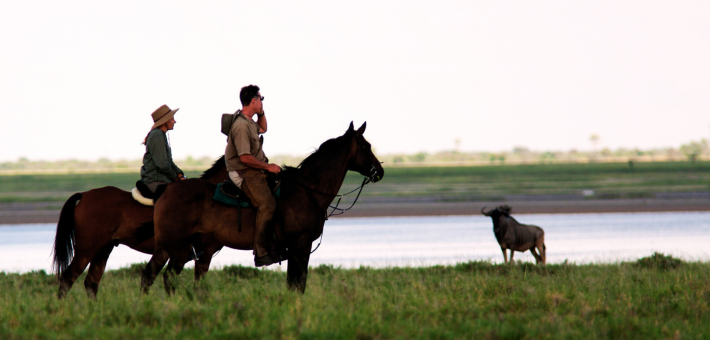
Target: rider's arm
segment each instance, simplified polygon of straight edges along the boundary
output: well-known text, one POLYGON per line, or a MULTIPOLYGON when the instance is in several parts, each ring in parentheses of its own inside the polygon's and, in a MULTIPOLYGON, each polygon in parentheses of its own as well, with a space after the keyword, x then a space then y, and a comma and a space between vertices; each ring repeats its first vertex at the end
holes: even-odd
POLYGON ((262 110, 262 112, 261 115, 257 115, 257 123, 259 126, 259 134, 262 134, 266 132, 267 130, 267 121, 265 115, 262 110))
POLYGON ((278 165, 274 164, 269 164, 265 162, 259 160, 251 154, 246 154, 239 156, 240 161, 244 164, 251 168, 267 170, 267 171, 275 173, 280 173, 281 169, 278 165))

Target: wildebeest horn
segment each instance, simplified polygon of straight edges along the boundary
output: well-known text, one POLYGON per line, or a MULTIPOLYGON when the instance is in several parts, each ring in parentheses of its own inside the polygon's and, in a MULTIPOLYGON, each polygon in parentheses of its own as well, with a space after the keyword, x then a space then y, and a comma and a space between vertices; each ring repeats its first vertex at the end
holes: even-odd
POLYGON ((485 205, 481 210, 481 212, 482 214, 487 216, 488 214, 487 215, 485 211, 484 213, 484 211, 486 207, 485 205))

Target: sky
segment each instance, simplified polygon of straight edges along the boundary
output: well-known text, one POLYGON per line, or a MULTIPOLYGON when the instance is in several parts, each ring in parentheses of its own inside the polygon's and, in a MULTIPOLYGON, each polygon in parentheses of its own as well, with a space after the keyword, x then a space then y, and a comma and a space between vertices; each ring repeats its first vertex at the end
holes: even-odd
POLYGON ((710 1, 398 1, 175 1, 5 1, 0 4, 0 161, 83 159, 140 159, 145 151, 142 141, 152 125, 150 114, 163 103, 177 109, 175 130, 169 133, 174 159, 222 155, 227 138, 219 132, 221 115, 242 108, 237 95, 242 85, 260 85, 269 126, 263 147, 267 154, 305 155, 326 140, 343 134, 352 120, 357 127, 367 121, 365 136, 381 154, 430 152, 454 149, 459 139, 459 151, 502 151, 521 146, 534 150, 590 150, 590 135, 599 134, 599 147, 645 149, 678 146, 710 135, 710 1))

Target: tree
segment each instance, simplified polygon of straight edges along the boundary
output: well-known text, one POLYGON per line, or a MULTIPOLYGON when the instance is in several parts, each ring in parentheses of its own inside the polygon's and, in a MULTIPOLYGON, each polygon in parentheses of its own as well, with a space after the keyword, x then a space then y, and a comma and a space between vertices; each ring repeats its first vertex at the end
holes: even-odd
POLYGON ((600 140, 600 136, 599 135, 595 133, 590 136, 590 141, 592 144, 594 151, 596 151, 597 147, 598 144, 600 140))
POLYGON ((690 161, 694 163, 699 155, 703 154, 708 148, 708 141, 704 139, 699 142, 693 141, 689 143, 681 146, 680 150, 690 161))

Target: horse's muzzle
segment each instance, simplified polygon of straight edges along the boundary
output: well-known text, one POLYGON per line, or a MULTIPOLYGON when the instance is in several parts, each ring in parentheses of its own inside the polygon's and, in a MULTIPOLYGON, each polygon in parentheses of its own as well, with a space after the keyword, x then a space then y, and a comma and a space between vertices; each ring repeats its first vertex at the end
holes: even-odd
POLYGON ((384 169, 380 168, 380 171, 378 171, 375 164, 373 164, 370 170, 370 173, 369 180, 374 183, 379 181, 383 178, 384 174, 384 169))

